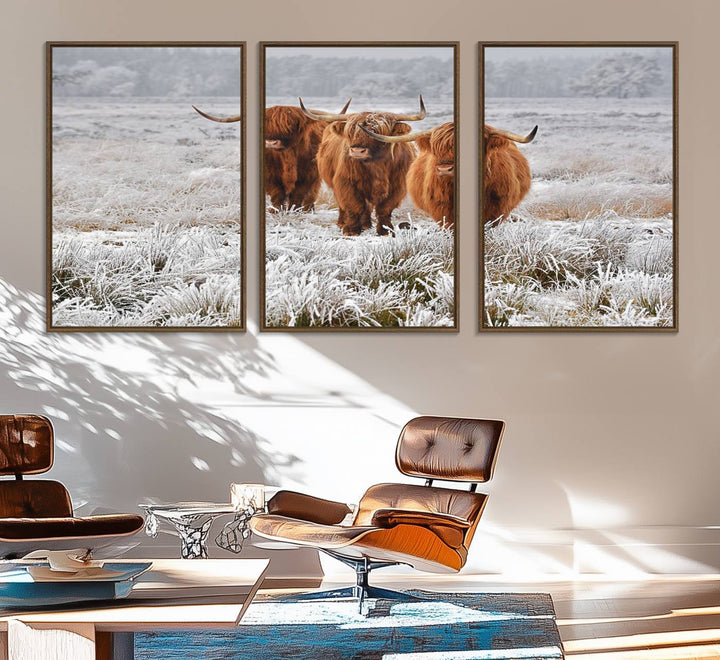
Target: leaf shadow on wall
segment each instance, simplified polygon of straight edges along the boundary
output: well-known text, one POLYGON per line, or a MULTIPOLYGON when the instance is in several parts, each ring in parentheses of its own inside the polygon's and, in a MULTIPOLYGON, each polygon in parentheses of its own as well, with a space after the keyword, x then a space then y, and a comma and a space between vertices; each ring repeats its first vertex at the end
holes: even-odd
MULTIPOLYGON (((241 481, 277 484, 276 474, 299 465, 303 461, 235 420, 223 416, 217 400, 243 398, 271 403, 269 414, 276 415, 288 406, 317 407, 319 416, 326 407, 359 408, 375 416, 378 410, 343 393, 329 405, 322 397, 317 401, 305 391, 301 399, 251 389, 247 380, 266 383, 288 369, 276 365, 275 358, 251 333, 218 335, 195 333, 153 335, 149 333, 45 333, 42 296, 19 289, 0 279, 0 413, 36 412, 50 416, 56 429, 56 463, 49 476, 68 485, 75 506, 85 513, 101 510, 136 511, 140 502, 206 499, 229 501, 228 484, 241 481)), ((495 489, 498 517, 496 524, 484 527, 500 558, 507 554, 507 544, 522 546, 518 561, 559 571, 573 562, 570 556, 557 557, 540 550, 530 558, 521 540, 512 538, 512 510, 518 500, 505 494, 517 490, 518 465, 525 463, 529 472, 533 462, 510 442, 502 463, 517 468, 500 470, 495 489)), ((276 570, 282 571, 283 555, 291 575, 317 573, 317 556, 314 551, 273 553, 276 570)), ((542 492, 545 504, 569 517, 567 500, 557 485, 540 484, 541 490, 525 489, 533 493, 542 492)), ((242 556, 268 556, 267 550, 246 548, 242 556)), ((530 437, 531 429, 523 431, 515 422, 512 431, 530 437)), ((488 548, 477 546, 477 555, 484 555, 488 548)), ((356 375, 362 370, 356 366, 349 370, 356 375)), ((378 392, 388 389, 377 384, 378 392)))
POLYGON ((272 356, 259 348, 256 338, 249 334, 224 336, 221 346, 209 336, 93 333, 45 333, 43 301, 37 294, 22 292, 0 279, 0 391, 3 413, 33 412, 47 415, 54 423, 56 435, 56 463, 50 476, 67 484, 76 507, 87 501, 94 508, 135 511, 139 502, 189 500, 211 497, 219 501, 229 501, 229 483, 241 481, 270 483, 277 467, 292 464, 297 458, 269 448, 263 439, 241 424, 225 418, 192 398, 202 399, 203 386, 219 384, 232 394, 253 395, 243 383, 243 377, 251 372, 265 376, 275 370, 272 356))

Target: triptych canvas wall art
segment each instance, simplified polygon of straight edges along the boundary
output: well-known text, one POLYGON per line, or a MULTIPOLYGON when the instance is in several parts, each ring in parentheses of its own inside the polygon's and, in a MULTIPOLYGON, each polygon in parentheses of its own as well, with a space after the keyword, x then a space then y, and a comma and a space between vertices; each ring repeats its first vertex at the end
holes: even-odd
MULTIPOLYGON (((260 139, 260 217, 250 219, 259 230, 260 272, 248 282, 260 292, 261 331, 454 331, 458 330, 459 240, 478 241, 478 328, 483 331, 534 330, 677 330, 677 44, 668 43, 484 43, 479 46, 478 209, 469 217, 460 217, 458 43, 361 43, 267 42, 260 44, 260 65, 259 126, 246 126, 245 43, 60 43, 47 46, 47 320, 48 330, 244 330, 246 307, 246 139, 260 139)), ((469 139, 477 118, 462 120, 469 139)))

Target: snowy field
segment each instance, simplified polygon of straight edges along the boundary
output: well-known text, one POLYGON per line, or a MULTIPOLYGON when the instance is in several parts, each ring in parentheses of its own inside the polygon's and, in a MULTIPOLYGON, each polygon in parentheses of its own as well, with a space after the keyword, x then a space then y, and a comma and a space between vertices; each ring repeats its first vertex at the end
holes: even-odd
POLYGON ((540 127, 535 141, 519 147, 528 159, 532 173, 532 189, 509 220, 485 226, 485 291, 484 326, 635 327, 665 327, 673 324, 672 105, 669 98, 614 98, 506 99, 486 98, 485 123, 525 135, 536 123, 540 127))
MULTIPOLYGON (((452 232, 441 228, 429 217, 413 206, 408 196, 392 216, 397 234, 383 237, 377 235, 374 227, 357 237, 344 237, 337 225, 337 207, 331 192, 323 185, 314 213, 295 212, 265 213, 266 264, 265 317, 267 327, 446 327, 455 325, 454 279, 455 275, 454 237, 452 232), (396 229, 402 221, 410 224, 410 229, 396 229)), ((354 98, 349 111, 371 110, 408 113, 418 109, 417 97, 390 100, 354 98)), ((429 102, 426 98, 427 116, 423 121, 411 122, 413 131, 424 130, 453 120, 453 105, 446 102, 429 102)), ((308 107, 337 112, 347 99, 310 97, 303 99, 308 107)), ((297 105, 297 99, 268 97, 267 105, 297 105)))
MULTIPOLYGON (((189 103, 147 98, 56 98, 53 103, 52 318, 54 327, 131 326, 141 327, 236 326, 242 325, 241 264, 241 197, 239 124, 212 124, 195 113, 189 103)), ((192 99, 217 114, 238 114, 239 99, 192 99)))

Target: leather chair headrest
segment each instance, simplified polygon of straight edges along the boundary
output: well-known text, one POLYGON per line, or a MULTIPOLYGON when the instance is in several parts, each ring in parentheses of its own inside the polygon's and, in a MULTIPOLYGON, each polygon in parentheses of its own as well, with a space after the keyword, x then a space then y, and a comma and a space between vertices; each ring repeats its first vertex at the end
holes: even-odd
POLYGON ((49 419, 39 415, 25 414, 23 415, 0 415, 0 475, 19 474, 36 474, 45 472, 52 467, 54 456, 53 448, 54 442, 53 428, 49 419))
POLYGON ((505 425, 504 421, 426 416, 422 416, 409 421, 401 431, 396 450, 396 465, 403 474, 433 479, 470 482, 487 482, 492 476, 498 449, 505 425))

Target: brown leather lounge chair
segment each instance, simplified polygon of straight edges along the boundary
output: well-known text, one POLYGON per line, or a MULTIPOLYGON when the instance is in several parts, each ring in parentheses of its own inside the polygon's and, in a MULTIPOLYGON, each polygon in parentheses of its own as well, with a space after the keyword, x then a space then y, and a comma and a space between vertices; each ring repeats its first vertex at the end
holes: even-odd
POLYGON ((348 505, 289 491, 279 491, 268 503, 268 513, 255 515, 250 522, 251 530, 262 538, 316 548, 354 568, 358 582, 355 588, 321 594, 310 594, 309 597, 358 597, 362 608, 363 597, 398 597, 402 594, 368 586, 368 574, 371 569, 397 564, 408 564, 417 569, 434 572, 458 572, 465 564, 470 544, 487 500, 487 495, 476 492, 478 482, 487 482, 492 476, 498 449, 505 425, 503 421, 422 416, 409 421, 400 433, 395 456, 397 468, 404 474, 425 479, 425 484, 390 483, 374 485, 365 492, 349 524, 346 520, 352 512, 348 505), (470 482, 469 491, 433 486, 435 479, 456 482, 470 482))
POLYGON ((69 493, 60 482, 45 480, 23 481, 23 475, 43 473, 49 470, 53 465, 54 432, 50 420, 40 415, 0 415, 0 475, 15 475, 15 480, 0 480, 0 558, 19 557, 38 549, 58 550, 79 549, 89 550, 116 542, 119 538, 134 534, 143 527, 144 521, 140 515, 118 514, 74 517, 69 493))

